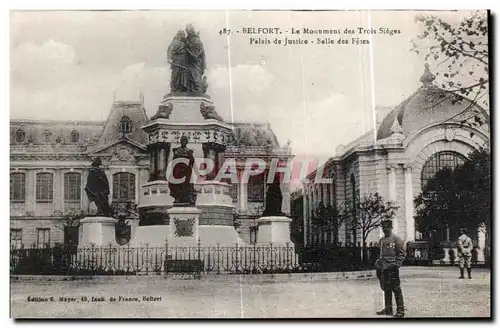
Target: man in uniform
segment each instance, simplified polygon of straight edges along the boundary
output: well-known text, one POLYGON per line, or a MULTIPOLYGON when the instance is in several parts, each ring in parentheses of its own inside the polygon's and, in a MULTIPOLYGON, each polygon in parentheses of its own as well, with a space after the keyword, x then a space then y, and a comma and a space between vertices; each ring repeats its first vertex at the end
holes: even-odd
POLYGON ((397 308, 395 318, 404 318, 404 306, 402 290, 400 286, 399 269, 402 265, 405 257, 404 243, 403 240, 392 232, 392 220, 384 220, 382 223, 382 228, 384 235, 380 240, 380 257, 375 264, 377 271, 377 277, 379 277, 381 287, 384 291, 385 304, 385 308, 377 313, 379 315, 393 315, 392 298, 392 294, 394 293, 397 308))
POLYGON ((472 254, 473 244, 472 240, 467 234, 467 229, 463 228, 460 230, 461 234, 457 241, 457 248, 459 260, 460 274, 459 279, 464 279, 464 266, 467 268, 468 278, 472 280, 471 273, 471 266, 470 268, 472 254))

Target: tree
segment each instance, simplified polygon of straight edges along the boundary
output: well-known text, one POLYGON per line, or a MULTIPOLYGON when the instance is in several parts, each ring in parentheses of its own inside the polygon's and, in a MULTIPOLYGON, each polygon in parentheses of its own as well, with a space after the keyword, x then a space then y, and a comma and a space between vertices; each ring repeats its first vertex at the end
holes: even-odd
POLYGON ((434 178, 430 179, 421 192, 414 201, 417 207, 415 219, 416 227, 419 231, 428 234, 427 239, 436 244, 443 238, 437 238, 437 232, 446 228, 450 229, 450 239, 458 238, 459 228, 464 227, 473 232, 482 226, 486 234, 486 243, 489 247, 491 223, 491 156, 488 148, 481 148, 471 152, 465 162, 453 171, 447 168, 437 172, 434 178))
POLYGON ((458 24, 451 24, 434 15, 418 15, 415 20, 423 25, 424 31, 411 41, 412 45, 411 50, 418 54, 425 53, 425 61, 429 61, 436 67, 443 68, 441 73, 437 71, 435 76, 439 86, 447 92, 433 94, 428 102, 432 108, 444 101, 451 100, 452 104, 465 101, 466 105, 461 112, 447 119, 448 121, 459 117, 461 124, 476 127, 487 123, 487 119, 475 104, 489 109, 489 83, 488 72, 489 68, 488 61, 489 50, 488 45, 488 17, 486 11, 476 12, 465 18, 458 24))
POLYGON ((366 241, 370 233, 381 226, 381 222, 386 219, 393 219, 398 208, 392 201, 386 201, 377 193, 365 195, 361 201, 357 200, 354 207, 352 206, 352 202, 348 201, 345 205, 342 216, 342 221, 346 223, 346 225, 351 227, 361 232, 362 244, 362 249, 363 259, 367 259, 366 252, 366 241))
POLYGON ((56 228, 62 230, 64 234, 65 243, 73 244, 78 242, 78 228, 80 224, 80 220, 86 217, 86 214, 82 211, 78 212, 68 213, 63 216, 63 217, 59 219, 55 219, 53 223, 56 228))
POLYGON ((341 221, 340 214, 336 207, 329 204, 325 206, 323 202, 320 202, 317 207, 313 211, 311 221, 312 230, 322 233, 333 233, 334 243, 338 242, 337 241, 338 233, 338 229, 340 225, 341 221))

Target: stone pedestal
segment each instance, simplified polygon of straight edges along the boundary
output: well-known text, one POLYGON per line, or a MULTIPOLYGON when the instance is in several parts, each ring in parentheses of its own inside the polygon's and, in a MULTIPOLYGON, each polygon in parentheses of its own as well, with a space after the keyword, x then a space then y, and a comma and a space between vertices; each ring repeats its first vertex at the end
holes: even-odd
POLYGON ((168 239, 169 245, 178 246, 193 246, 197 244, 199 236, 198 227, 199 229, 199 219, 201 212, 201 210, 195 207, 174 207, 166 211, 168 212, 170 223, 170 235, 168 239))
POLYGON ((290 223, 292 219, 282 216, 271 216, 269 217, 262 217, 256 220, 258 225, 257 236, 257 243, 260 244, 281 244, 292 243, 290 239, 290 223))
POLYGON ((81 220, 80 230, 79 247, 91 247, 92 245, 97 247, 110 245, 117 246, 117 243, 115 239, 115 225, 118 220, 112 218, 106 217, 88 217, 81 220))

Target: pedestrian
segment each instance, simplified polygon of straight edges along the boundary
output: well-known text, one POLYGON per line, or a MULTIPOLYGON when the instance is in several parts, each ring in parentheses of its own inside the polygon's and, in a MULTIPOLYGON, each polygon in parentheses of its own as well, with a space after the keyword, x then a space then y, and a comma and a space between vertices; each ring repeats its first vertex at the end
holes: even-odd
POLYGON ((473 244, 472 240, 467 234, 467 229, 463 227, 460 231, 461 235, 459 237, 457 241, 457 248, 459 260, 460 274, 459 279, 464 279, 464 266, 467 270, 469 280, 472 279, 471 272, 471 266, 470 268, 472 252, 473 244))
POLYGON ((393 315, 392 298, 392 294, 394 293, 396 304, 396 313, 395 318, 404 318, 404 304, 402 291, 400 286, 399 269, 402 265, 405 258, 404 242, 400 237, 395 235, 392 231, 392 220, 382 220, 382 228, 384 235, 380 240, 380 257, 375 266, 377 270, 377 275, 380 281, 380 285, 384 292, 385 308, 382 310, 377 312, 377 315, 393 315))

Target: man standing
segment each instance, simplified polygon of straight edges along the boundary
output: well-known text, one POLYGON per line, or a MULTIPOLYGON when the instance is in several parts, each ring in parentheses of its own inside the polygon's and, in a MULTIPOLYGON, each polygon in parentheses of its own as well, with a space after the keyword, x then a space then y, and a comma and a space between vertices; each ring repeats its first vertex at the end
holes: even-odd
POLYGON ((89 172, 86 186, 85 188, 89 201, 94 202, 98 210, 96 216, 103 216, 107 217, 110 216, 109 194, 110 194, 109 182, 105 173, 100 167, 102 164, 101 158, 96 158, 92 163, 89 172))
POLYGON ((404 244, 403 240, 392 232, 392 220, 385 220, 381 222, 384 235, 380 240, 380 257, 375 264, 381 287, 384 291, 385 304, 385 308, 377 313, 379 315, 393 315, 392 298, 392 294, 394 293, 397 308, 395 318, 404 318, 404 306, 402 290, 400 286, 399 269, 402 265, 405 257, 404 244))
POLYGON ((467 235, 467 231, 464 227, 460 231, 461 235, 459 237, 457 241, 457 248, 459 260, 460 271, 460 275, 459 279, 464 279, 464 266, 467 268, 468 278, 472 280, 471 273, 471 266, 470 268, 472 254, 473 244, 472 239, 467 235))

